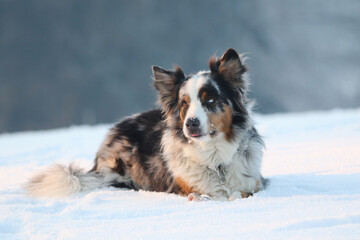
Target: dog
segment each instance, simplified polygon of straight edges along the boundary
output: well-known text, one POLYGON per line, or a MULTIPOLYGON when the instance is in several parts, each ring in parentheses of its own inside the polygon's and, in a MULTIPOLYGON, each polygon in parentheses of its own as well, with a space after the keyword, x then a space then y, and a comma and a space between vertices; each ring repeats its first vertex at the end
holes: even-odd
POLYGON ((24 188, 32 197, 63 197, 77 192, 110 186, 129 189, 173 193, 188 197, 189 200, 199 201, 211 199, 216 200, 231 200, 247 197, 265 188, 267 183, 260 172, 264 143, 254 126, 250 113, 254 102, 247 97, 248 90, 247 69, 242 56, 232 49, 228 49, 221 58, 211 57, 209 63, 210 71, 203 71, 190 75, 185 75, 181 68, 177 66, 169 71, 157 66, 152 66, 154 87, 158 92, 158 103, 160 108, 128 117, 111 128, 97 153, 94 167, 89 171, 85 171, 72 162, 69 166, 57 164, 51 166, 31 178, 24 188))

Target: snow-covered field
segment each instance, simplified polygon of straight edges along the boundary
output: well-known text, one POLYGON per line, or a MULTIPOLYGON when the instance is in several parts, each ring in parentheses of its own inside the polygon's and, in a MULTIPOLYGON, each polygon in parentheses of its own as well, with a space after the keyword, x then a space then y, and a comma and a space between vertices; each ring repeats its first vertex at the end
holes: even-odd
POLYGON ((231 202, 188 202, 186 198, 170 194, 140 191, 140 192, 110 188, 106 188, 78 194, 62 200, 40 200, 27 197, 22 190, 22 185, 31 174, 42 167, 55 162, 67 163, 74 160, 80 162, 85 168, 90 168, 96 151, 110 125, 72 127, 63 129, 0 135, 0 239, 360 239, 360 109, 309 113, 256 116, 258 127, 264 137, 267 146, 262 167, 264 176, 272 181, 268 189, 248 199, 242 199, 231 202))

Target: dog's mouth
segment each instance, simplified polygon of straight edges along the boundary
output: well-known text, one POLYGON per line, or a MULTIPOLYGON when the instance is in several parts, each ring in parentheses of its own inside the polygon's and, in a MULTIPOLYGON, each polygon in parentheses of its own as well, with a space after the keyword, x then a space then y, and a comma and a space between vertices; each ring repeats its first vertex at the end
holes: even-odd
MULTIPOLYGON (((192 133, 189 135, 193 138, 200 138, 207 135, 208 134, 196 133, 192 133)), ((210 137, 215 137, 217 133, 217 131, 215 130, 210 130, 212 131, 208 131, 210 132, 208 133, 210 137)))
POLYGON ((202 134, 198 133, 194 133, 190 134, 191 136, 191 137, 195 138, 199 138, 203 136, 202 134))
POLYGON ((188 130, 186 135, 191 138, 194 139, 198 139, 206 135, 207 134, 205 134, 199 129, 194 130, 190 131, 188 130))

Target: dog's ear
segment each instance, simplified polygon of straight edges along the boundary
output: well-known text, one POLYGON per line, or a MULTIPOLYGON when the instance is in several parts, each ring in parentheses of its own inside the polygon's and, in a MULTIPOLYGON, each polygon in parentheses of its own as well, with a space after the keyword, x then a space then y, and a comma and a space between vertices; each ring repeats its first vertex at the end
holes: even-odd
POLYGON ((185 77, 185 76, 181 68, 177 66, 175 66, 175 70, 173 71, 169 71, 163 69, 163 68, 156 66, 152 66, 153 74, 154 86, 159 92, 166 91, 173 92, 174 89, 176 85, 180 84, 184 81, 185 77))
POLYGON ((237 86, 241 88, 245 87, 244 84, 243 75, 247 70, 246 66, 241 62, 241 59, 239 55, 235 50, 230 48, 223 55, 220 59, 219 59, 215 57, 210 58, 209 65, 212 74, 217 74, 221 75, 224 79, 237 86))
POLYGON ((158 99, 163 111, 165 114, 172 113, 176 110, 177 106, 178 94, 181 84, 185 81, 185 76, 181 68, 175 65, 175 70, 171 71, 165 70, 163 68, 156 66, 152 66, 153 73, 153 77, 154 85, 155 89, 157 89, 159 93, 159 97, 158 99))

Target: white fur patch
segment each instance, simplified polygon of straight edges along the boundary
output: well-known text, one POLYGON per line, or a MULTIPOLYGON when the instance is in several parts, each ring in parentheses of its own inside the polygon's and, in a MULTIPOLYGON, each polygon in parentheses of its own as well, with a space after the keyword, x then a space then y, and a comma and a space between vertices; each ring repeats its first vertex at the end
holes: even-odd
POLYGON ((187 135, 186 127, 185 125, 188 119, 193 118, 198 118, 200 122, 200 126, 203 133, 207 133, 207 126, 208 120, 207 115, 205 111, 202 106, 200 99, 198 97, 199 90, 208 82, 208 79, 203 74, 203 72, 199 72, 187 81, 186 85, 183 87, 180 93, 182 95, 188 95, 190 99, 190 103, 184 120, 183 131, 186 136, 186 137, 190 138, 192 137, 187 135))

